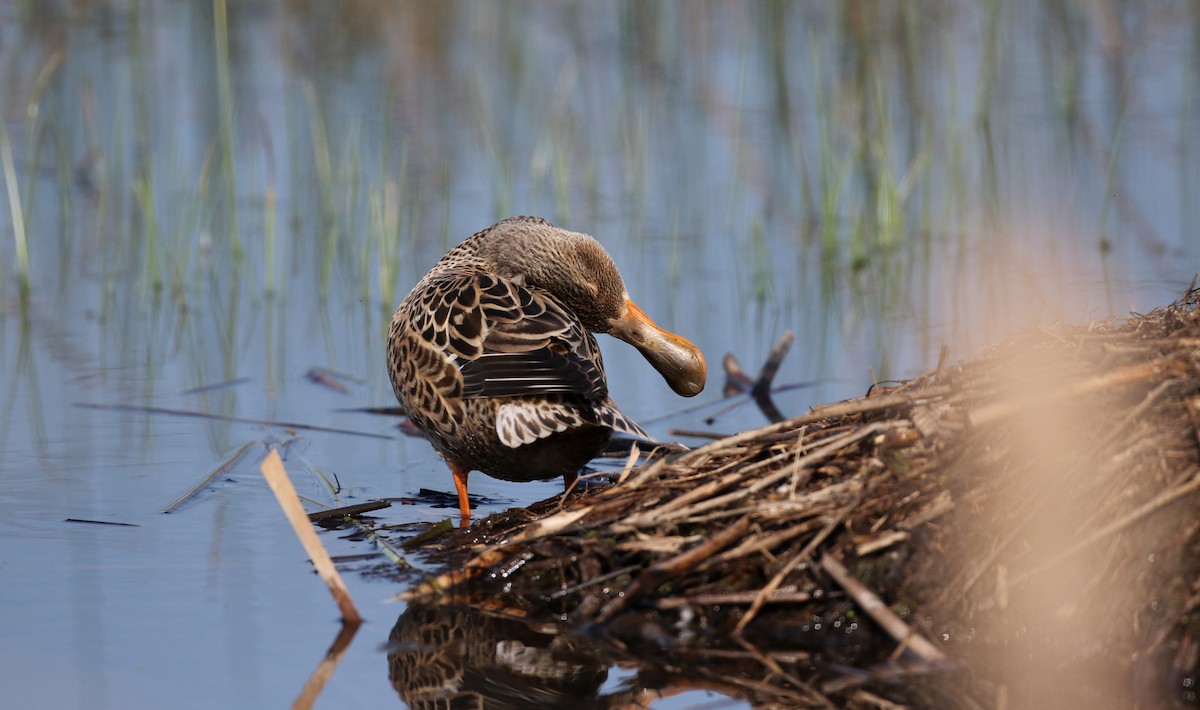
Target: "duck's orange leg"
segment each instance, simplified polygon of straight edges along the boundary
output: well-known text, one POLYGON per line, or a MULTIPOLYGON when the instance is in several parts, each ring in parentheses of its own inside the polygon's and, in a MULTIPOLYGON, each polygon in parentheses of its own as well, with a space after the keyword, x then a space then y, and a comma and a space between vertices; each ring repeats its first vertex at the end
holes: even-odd
POLYGON ((471 469, 456 460, 450 459, 448 463, 451 469, 458 495, 460 512, 460 527, 467 527, 471 518, 470 503, 468 495, 467 483, 468 475, 471 469))

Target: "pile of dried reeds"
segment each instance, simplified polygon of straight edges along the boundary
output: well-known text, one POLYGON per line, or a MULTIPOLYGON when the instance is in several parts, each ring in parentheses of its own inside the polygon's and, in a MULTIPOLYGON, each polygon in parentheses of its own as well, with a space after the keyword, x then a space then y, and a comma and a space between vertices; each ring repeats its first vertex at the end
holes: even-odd
POLYGON ((1191 288, 1179 302, 1144 316, 1077 327, 1029 330, 959 366, 941 367, 901 386, 723 439, 643 466, 631 458, 614 485, 566 501, 493 517, 440 544, 456 569, 414 590, 412 598, 443 595, 465 603, 481 600, 598 628, 623 646, 730 648, 750 649, 764 671, 746 693, 761 701, 823 703, 884 696, 913 703, 1025 707, 1066 699, 1132 706, 1193 701, 1200 643, 1200 291, 1191 288), (918 683, 890 684, 898 674, 933 670, 918 683), (770 649, 792 648, 788 662, 770 649))

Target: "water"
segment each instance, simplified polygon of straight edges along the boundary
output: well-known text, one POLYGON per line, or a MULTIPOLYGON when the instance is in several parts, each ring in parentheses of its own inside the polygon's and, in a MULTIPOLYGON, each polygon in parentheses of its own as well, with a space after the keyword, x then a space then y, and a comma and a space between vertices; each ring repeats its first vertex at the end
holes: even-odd
MULTIPOLYGON (((391 309, 447 247, 506 215, 536 214, 600 238, 613 254, 636 301, 658 322, 699 344, 710 360, 709 402, 720 398, 719 357, 731 351, 753 372, 785 328, 798 337, 777 381, 816 383, 777 398, 784 413, 862 393, 874 378, 908 377, 934 365, 943 344, 957 360, 1025 325, 1100 318, 1168 303, 1198 271, 1197 20, 1191 7, 1008 4, 589 4, 583 7, 514 3, 190 3, 159 1, 78 4, 17 2, 0 5, 1 110, 13 157, 4 185, 23 207, 0 209, 0 511, 1 684, 14 707, 278 707, 293 699, 337 632, 336 612, 256 471, 262 441, 291 441, 287 465, 303 495, 325 506, 452 487, 448 472, 425 442, 397 436, 392 419, 342 410, 393 404, 381 347, 391 309), (348 429, 381 438, 77 406, 83 404, 148 406, 348 429), (248 442, 250 455, 176 512, 159 512, 248 442), (304 377, 315 366, 344 374, 345 394, 304 377), (22 287, 22 241, 28 252, 28 288, 22 287)), ((383 645, 403 606, 385 602, 399 586, 351 572, 346 579, 367 620, 318 705, 393 703, 383 645)), ((684 406, 631 347, 603 338, 613 397, 632 418, 649 421, 684 406)), ((508 484, 475 474, 481 515, 557 494, 559 483, 508 484)), ((416 504, 381 512, 386 522, 437 522, 452 511, 416 504)), ((764 421, 750 406, 721 416, 712 429, 732 432, 764 421)), ((704 427, 702 411, 654 422, 652 432, 704 427)), ((323 534, 334 555, 370 552, 370 545, 323 534)))

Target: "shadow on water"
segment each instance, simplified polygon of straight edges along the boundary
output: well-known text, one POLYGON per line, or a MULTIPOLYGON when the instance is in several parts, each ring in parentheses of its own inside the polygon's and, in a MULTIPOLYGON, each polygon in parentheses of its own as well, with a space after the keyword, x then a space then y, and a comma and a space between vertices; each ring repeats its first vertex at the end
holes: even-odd
MULTIPOLYGON (((416 530, 445 519, 445 509, 421 489, 452 490, 444 468, 425 441, 396 436, 395 420, 351 410, 394 406, 383 358, 383 334, 398 300, 450 245, 509 214, 535 214, 598 237, 613 255, 638 303, 715 359, 727 351, 759 364, 784 330, 797 334, 777 381, 816 383, 775 398, 784 413, 862 393, 874 379, 910 376, 935 363, 943 347, 957 360, 1022 325, 1123 314, 1169 302, 1190 281, 1199 253, 1199 14, 1194 4, 1068 3, 613 3, 609 4, 204 2, 64 3, 18 0, 0 7, 0 178, 0 481, 6 514, 0 524, 4 576, 23 581, 0 592, 10 629, 0 644, 0 680, 13 704, 118 707, 277 705, 295 694, 328 642, 330 613, 250 462, 271 442, 293 441, 288 460, 312 509, 400 498, 380 519, 416 530), (158 512, 195 487, 187 503, 165 517, 158 512), (68 519, 129 523, 137 527, 66 524, 68 519)), ((757 409, 685 411, 631 347, 603 342, 613 398, 664 439, 670 427, 735 431, 761 423, 757 409)), ((366 624, 318 702, 391 701, 366 624)), ((555 495, 554 484, 515 485, 479 477, 482 515, 555 495)), ((605 695, 643 672, 601 653, 610 677, 579 671, 605 695)), ((325 533, 335 558, 375 554, 376 539, 325 533)), ((349 582, 360 599, 392 596, 389 575, 357 574, 349 582)), ((368 610, 368 622, 393 614, 389 607, 368 610)))

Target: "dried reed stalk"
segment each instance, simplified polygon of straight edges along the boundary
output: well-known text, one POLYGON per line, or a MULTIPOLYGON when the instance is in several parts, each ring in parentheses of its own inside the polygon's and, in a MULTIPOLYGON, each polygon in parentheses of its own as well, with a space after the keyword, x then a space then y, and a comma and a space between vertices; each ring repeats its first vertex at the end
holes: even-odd
POLYGON ((298 497, 277 451, 272 449, 261 465, 261 471, 284 513, 322 580, 326 583, 340 610, 344 624, 357 626, 362 620, 341 577, 315 531, 298 497))

